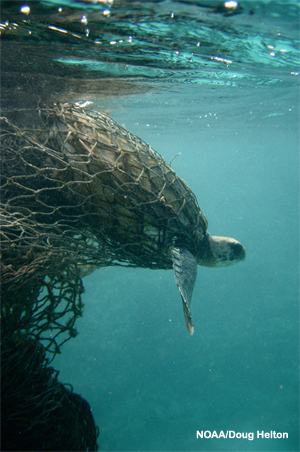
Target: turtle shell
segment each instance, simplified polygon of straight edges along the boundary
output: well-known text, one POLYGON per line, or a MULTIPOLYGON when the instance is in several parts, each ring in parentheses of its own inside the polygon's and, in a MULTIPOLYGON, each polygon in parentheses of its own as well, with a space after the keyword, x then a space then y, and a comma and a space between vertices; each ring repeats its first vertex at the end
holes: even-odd
POLYGON ((34 126, 22 128, 22 136, 36 147, 31 157, 26 157, 21 171, 26 177, 28 189, 39 191, 38 200, 41 206, 39 210, 39 222, 60 224, 66 232, 71 225, 74 229, 73 237, 85 235, 87 241, 100 243, 99 249, 108 250, 104 259, 102 265, 110 265, 118 262, 141 267, 160 268, 173 268, 170 247, 176 243, 181 243, 193 253, 207 229, 207 221, 199 206, 195 196, 185 181, 178 177, 161 156, 142 140, 105 115, 68 104, 59 104, 48 107, 40 108, 31 122, 34 126), (37 178, 37 168, 41 169, 37 178), (32 172, 36 177, 28 177, 32 172))

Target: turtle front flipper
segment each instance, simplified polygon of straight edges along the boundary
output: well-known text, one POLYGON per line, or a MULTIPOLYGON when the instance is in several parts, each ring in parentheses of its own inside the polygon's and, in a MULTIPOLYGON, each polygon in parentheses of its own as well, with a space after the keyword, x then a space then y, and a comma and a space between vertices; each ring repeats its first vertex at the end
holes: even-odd
POLYGON ((180 292, 183 304, 183 308, 186 325, 187 329, 192 336, 194 331, 193 321, 191 315, 190 308, 192 296, 197 274, 197 263, 195 258, 187 249, 180 247, 173 247, 171 251, 172 255, 174 275, 175 275, 175 280, 180 292))

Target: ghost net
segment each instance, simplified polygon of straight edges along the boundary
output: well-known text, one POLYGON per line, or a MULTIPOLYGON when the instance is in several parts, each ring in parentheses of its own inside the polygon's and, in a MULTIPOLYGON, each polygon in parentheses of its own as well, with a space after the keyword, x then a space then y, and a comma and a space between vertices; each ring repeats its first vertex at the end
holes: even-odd
MULTIPOLYGON (((83 441, 76 446, 76 437, 72 443, 72 450, 93 450, 96 446, 96 431, 92 416, 86 417, 88 410, 79 396, 64 390, 53 369, 49 368, 45 352, 56 354, 63 343, 76 335, 75 321, 82 315, 82 276, 103 265, 127 265, 152 268, 172 268, 171 256, 166 252, 175 238, 192 248, 200 239, 207 225, 195 197, 185 182, 180 179, 158 154, 142 141, 104 115, 94 112, 85 113, 82 109, 64 104, 30 110, 6 112, 1 121, 1 249, 2 380, 6 383, 14 375, 21 379, 20 392, 12 385, 6 385, 4 407, 18 406, 21 411, 16 414, 6 410, 4 425, 14 425, 27 438, 36 436, 35 427, 62 409, 67 396, 79 412, 71 430, 82 432, 83 441), (41 381, 37 381, 35 394, 30 393, 30 382, 34 381, 37 372, 41 381), (78 429, 78 421, 87 428, 78 429), (57 402, 51 405, 48 401, 54 398, 57 402), (21 393, 23 397, 23 405, 18 398, 21 393)), ((55 450, 50 439, 46 445, 34 445, 28 442, 29 450, 55 450)), ((12 442, 5 447, 16 450, 17 445, 12 442)), ((64 443, 64 450, 70 450, 64 443)))

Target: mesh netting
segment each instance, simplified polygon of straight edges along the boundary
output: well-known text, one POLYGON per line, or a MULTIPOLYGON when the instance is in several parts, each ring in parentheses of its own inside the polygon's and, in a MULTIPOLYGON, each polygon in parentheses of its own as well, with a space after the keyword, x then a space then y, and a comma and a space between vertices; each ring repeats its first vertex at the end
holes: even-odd
POLYGON ((2 401, 3 422, 2 439, 5 450, 95 450, 97 433, 87 402, 57 381, 57 374, 48 364, 44 352, 58 353, 61 344, 76 335, 75 322, 82 313, 83 276, 102 266, 123 265, 153 268, 172 268, 170 248, 175 242, 184 244, 189 250, 195 250, 207 227, 206 220, 187 184, 179 178, 160 156, 145 143, 104 115, 63 104, 31 110, 7 112, 1 120, 1 303, 2 329, 2 393, 6 395, 2 401))
POLYGON ((1 362, 1 374, 2 392, 1 409, 2 439, 1 450, 22 451, 90 451, 97 450, 97 440, 98 432, 91 413, 89 404, 79 395, 74 393, 71 386, 67 387, 57 381, 58 372, 47 365, 44 348, 34 339, 21 335, 16 335, 9 339, 2 339, 1 362))
POLYGON ((103 265, 127 265, 152 268, 172 268, 171 256, 168 250, 175 240, 182 242, 190 249, 194 249, 206 228, 206 221, 193 194, 185 182, 179 178, 160 156, 145 143, 104 115, 65 104, 45 108, 8 113, 2 120, 1 136, 2 142, 2 200, 2 284, 3 294, 2 315, 6 318, 5 327, 12 332, 18 330, 33 334, 40 340, 47 337, 49 350, 57 348, 57 336, 61 331, 72 336, 77 334, 74 325, 76 318, 81 315, 82 276, 103 265))

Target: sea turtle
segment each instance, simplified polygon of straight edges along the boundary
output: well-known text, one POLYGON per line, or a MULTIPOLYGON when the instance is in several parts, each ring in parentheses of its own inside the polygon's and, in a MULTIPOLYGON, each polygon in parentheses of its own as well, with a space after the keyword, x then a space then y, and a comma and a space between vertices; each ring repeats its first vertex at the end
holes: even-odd
MULTIPOLYGON (((28 202, 27 210, 37 211, 36 203, 41 203, 42 209, 32 223, 50 224, 63 225, 63 237, 72 234, 73 240, 78 240, 77 252, 78 260, 86 243, 95 248, 102 260, 101 266, 119 264, 157 269, 173 269, 176 283, 181 295, 186 326, 191 335, 194 331, 190 308, 198 265, 213 267, 229 266, 245 259, 244 246, 232 238, 211 236, 207 231, 207 221, 199 206, 195 196, 185 181, 180 178, 158 153, 142 140, 104 114, 86 109, 74 104, 55 104, 27 113, 27 125, 22 125, 21 139, 26 141, 19 169, 28 173, 23 183, 22 203, 28 202), (29 150, 34 143, 34 152, 29 150), (33 170, 37 175, 34 181, 33 170)), ((88 262, 92 267, 95 259, 91 257, 88 262)), ((22 111, 23 119, 16 122, 20 124, 25 119, 22 111)))

